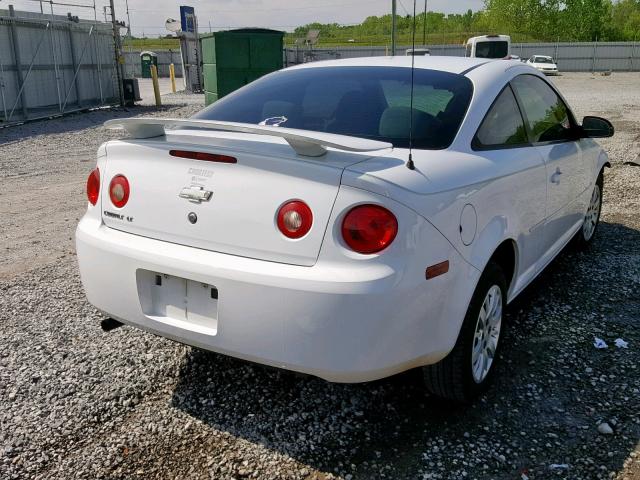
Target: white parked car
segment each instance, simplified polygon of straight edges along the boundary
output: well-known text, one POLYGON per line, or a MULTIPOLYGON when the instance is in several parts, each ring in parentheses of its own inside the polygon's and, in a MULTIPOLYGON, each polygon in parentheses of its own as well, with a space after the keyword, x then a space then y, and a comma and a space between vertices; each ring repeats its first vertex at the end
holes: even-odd
POLYGON ((190 119, 131 118, 107 121, 108 128, 124 128, 131 136, 103 144, 87 183, 88 209, 76 230, 77 252, 83 285, 89 301, 111 318, 187 344, 260 363, 315 375, 334 382, 361 382, 385 377, 415 367, 424 367, 426 383, 435 394, 459 401, 469 401, 489 385, 504 332, 503 310, 572 239, 583 245, 592 241, 599 220, 606 153, 592 138, 613 135, 609 121, 587 116, 579 126, 562 96, 540 73, 522 63, 439 57, 415 57, 414 101, 411 109, 411 57, 366 58, 310 63, 269 74, 209 106, 190 119))
POLYGON ((539 70, 547 75, 556 75, 559 73, 558 68, 553 58, 549 56, 535 55, 528 59, 526 63, 539 70))

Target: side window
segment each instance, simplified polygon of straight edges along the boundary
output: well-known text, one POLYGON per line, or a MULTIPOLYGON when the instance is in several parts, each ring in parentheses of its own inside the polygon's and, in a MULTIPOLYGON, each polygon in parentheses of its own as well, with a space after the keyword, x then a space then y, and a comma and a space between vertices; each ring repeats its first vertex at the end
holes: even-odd
POLYGON ((508 85, 500 94, 485 117, 477 132, 473 142, 474 147, 487 148, 523 145, 528 143, 527 136, 523 120, 521 115, 515 98, 511 89, 508 85))
POLYGON ((569 111, 561 99, 546 82, 533 75, 521 75, 513 79, 511 83, 517 94, 532 135, 532 142, 560 141, 574 139, 569 111))

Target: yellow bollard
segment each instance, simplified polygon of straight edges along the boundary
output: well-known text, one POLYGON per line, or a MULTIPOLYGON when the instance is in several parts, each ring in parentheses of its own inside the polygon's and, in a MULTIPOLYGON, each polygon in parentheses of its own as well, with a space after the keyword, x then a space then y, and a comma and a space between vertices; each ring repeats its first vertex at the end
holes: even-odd
POLYGON ((169 66, 170 77, 171 81, 172 92, 175 93, 176 93, 175 74, 175 68, 173 63, 172 62, 169 66))
POLYGON ((151 65, 152 84, 153 84, 154 93, 156 105, 158 107, 162 106, 161 105, 161 100, 159 87, 158 78, 157 68, 155 65, 151 65))

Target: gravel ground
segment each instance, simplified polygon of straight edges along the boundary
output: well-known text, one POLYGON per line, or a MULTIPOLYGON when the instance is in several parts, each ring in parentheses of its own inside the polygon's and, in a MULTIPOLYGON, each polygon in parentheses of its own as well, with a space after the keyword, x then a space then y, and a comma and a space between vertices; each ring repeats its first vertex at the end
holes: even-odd
POLYGON ((614 74, 610 77, 570 74, 554 79, 580 116, 590 113, 610 117, 617 129, 616 137, 603 141, 614 167, 607 171, 602 221, 594 247, 588 253, 564 252, 506 311, 508 328, 497 385, 469 409, 454 408, 426 395, 416 371, 369 384, 339 385, 266 368, 182 346, 126 326, 106 334, 99 329, 101 315, 84 299, 74 257, 73 230, 85 207, 84 183, 100 143, 119 134, 99 127, 105 119, 141 114, 187 116, 199 108, 201 96, 167 95, 163 112, 141 107, 129 111, 105 110, 0 130, 0 326, 0 478, 247 478, 326 479, 330 478, 517 479, 640 479, 640 294, 640 168, 624 162, 640 162, 640 74, 614 74), (595 336, 607 341, 608 349, 595 349, 595 336), (615 347, 616 337, 628 341, 628 349, 615 347))

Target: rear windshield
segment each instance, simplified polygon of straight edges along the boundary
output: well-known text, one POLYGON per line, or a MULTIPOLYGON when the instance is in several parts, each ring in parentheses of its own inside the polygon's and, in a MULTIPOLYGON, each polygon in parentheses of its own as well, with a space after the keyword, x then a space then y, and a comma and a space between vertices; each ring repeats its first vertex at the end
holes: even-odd
POLYGON ((502 59, 508 55, 508 42, 504 41, 482 41, 476 43, 476 52, 475 57, 480 58, 502 59))
POLYGON ((465 76, 433 70, 415 69, 413 110, 410 109, 411 81, 411 69, 404 67, 319 67, 280 71, 266 76, 223 98, 196 114, 193 118, 285 127, 374 139, 392 143, 395 147, 408 148, 410 121, 413 116, 413 147, 423 149, 441 149, 449 146, 457 133, 472 96, 472 83, 465 76))
POLYGON ((547 57, 535 57, 535 63, 553 63, 553 61, 551 58, 547 57))

